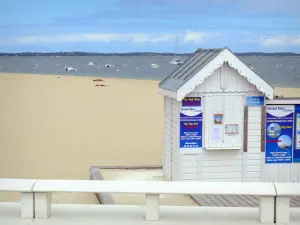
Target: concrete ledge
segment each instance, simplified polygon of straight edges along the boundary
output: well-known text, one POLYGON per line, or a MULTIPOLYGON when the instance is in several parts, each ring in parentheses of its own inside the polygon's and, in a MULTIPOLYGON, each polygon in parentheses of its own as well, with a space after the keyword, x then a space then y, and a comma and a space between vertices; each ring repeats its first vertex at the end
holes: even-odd
POLYGON ((36 182, 36 180, 34 179, 21 179, 5 178, 1 178, 0 181, 0 191, 17 192, 31 192, 36 182))
POLYGON ((252 208, 225 208, 191 207, 187 206, 179 207, 174 207, 162 206, 160 210, 160 221, 145 221, 145 208, 140 206, 99 205, 52 204, 52 216, 47 219, 22 220, 19 215, 20 204, 16 203, 0 203, 0 224, 27 225, 31 224, 36 225, 87 225, 85 224, 94 225, 104 224, 107 225, 141 225, 145 224, 160 225, 200 225, 198 224, 205 225, 211 224, 218 225, 252 225, 261 224, 258 220, 259 214, 258 209, 252 208))
POLYGON ((34 195, 32 192, 32 190, 37 180, 33 179, 21 179, 5 178, 1 178, 0 181, 0 191, 13 192, 21 192, 20 197, 21 195, 20 203, 21 201, 21 206, 22 206, 20 210, 21 218, 26 219, 30 219, 34 218, 34 195))
POLYGON ((0 224, 3 225, 31 225, 33 220, 34 219, 23 219, 20 217, 21 207, 21 203, 17 202, 0 202, 0 224))
MULTIPOLYGON (((64 220, 69 220, 68 224, 78 225, 89 224, 100 224, 112 225, 123 224, 138 225, 149 224, 149 221, 145 221, 145 208, 138 206, 119 206, 97 205, 89 206, 71 205, 53 205, 53 215, 48 220, 47 224, 60 224, 65 225, 64 220)), ((230 208, 223 208, 225 209, 217 208, 195 207, 170 207, 166 206, 160 208, 160 221, 150 221, 154 225, 158 224, 171 225, 200 225, 198 224, 206 225, 210 224, 219 225, 250 225, 261 224, 258 220, 258 210, 247 208, 238 210, 230 208)), ((36 225, 43 225, 46 223, 37 223, 33 223, 36 225)))
MULTIPOLYGON (((91 166, 90 169, 90 179, 93 180, 105 180, 101 172, 102 169, 126 169, 130 170, 139 169, 161 169, 164 167, 157 165, 155 166, 91 166)), ((95 193, 96 196, 100 204, 110 205, 114 204, 114 201, 112 197, 111 193, 95 193)))
MULTIPOLYGON (((110 193, 95 193, 96 196, 100 204, 107 204, 111 205, 115 203, 114 202, 110 193)), ((91 180, 104 180, 102 174, 101 174, 99 169, 91 167, 90 170, 91 180)))
POLYGON ((150 166, 146 166, 140 165, 142 166, 91 166, 90 169, 94 168, 99 169, 130 169, 128 170, 137 169, 163 169, 163 167, 159 165, 150 166))
POLYGON ((300 183, 274 183, 276 190, 277 196, 284 196, 282 197, 291 196, 300 196, 300 183))
MULTIPOLYGON (((259 213, 258 208, 235 208, 229 207, 225 208, 221 207, 202 207, 180 206, 176 207, 172 206, 162 206, 160 210, 160 221, 145 221, 145 208, 140 206, 123 206, 111 205, 57 204, 52 204, 53 212, 51 217, 47 219, 35 219, 31 220, 25 219, 21 219, 19 213, 21 207, 20 203, 0 203, 0 224, 27 225, 87 225, 85 224, 94 225, 104 224, 107 225, 149 225, 150 223, 153 225, 206 225, 255 225, 262 224, 258 221, 259 213)), ((294 208, 290 210, 291 218, 290 225, 300 225, 300 209, 294 208)))

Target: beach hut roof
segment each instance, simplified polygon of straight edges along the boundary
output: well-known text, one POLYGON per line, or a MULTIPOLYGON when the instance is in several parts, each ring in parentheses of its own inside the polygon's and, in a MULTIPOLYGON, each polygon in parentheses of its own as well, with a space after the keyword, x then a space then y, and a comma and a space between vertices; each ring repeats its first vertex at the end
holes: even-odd
POLYGON ((160 92, 164 95, 169 96, 176 99, 180 101, 187 95, 193 91, 195 87, 204 82, 207 77, 211 75, 226 62, 233 68, 238 71, 238 73, 246 78, 251 84, 255 85, 257 89, 265 94, 268 99, 273 99, 274 90, 272 86, 269 84, 250 68, 233 53, 227 48, 221 49, 198 49, 179 67, 163 80, 159 84, 160 92))

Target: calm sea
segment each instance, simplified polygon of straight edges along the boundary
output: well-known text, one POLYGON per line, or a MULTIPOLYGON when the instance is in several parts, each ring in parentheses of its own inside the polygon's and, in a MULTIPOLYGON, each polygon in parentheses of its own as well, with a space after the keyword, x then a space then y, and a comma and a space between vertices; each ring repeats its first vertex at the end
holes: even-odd
MULTIPOLYGON (((22 73, 64 75, 109 77, 118 78, 144 79, 151 80, 161 80, 178 67, 179 66, 168 63, 172 60, 172 57, 164 56, 153 56, 149 57, 145 56, 101 56, 97 57, 87 56, 78 56, 50 57, 39 56, 31 57, 8 56, 0 57, 0 72, 22 73), (74 67, 77 71, 65 71, 65 66, 74 67), (158 64, 160 68, 151 68, 150 63, 158 64), (110 68, 105 67, 105 64, 112 64, 110 68)), ((264 56, 260 57, 248 56, 238 57, 243 60, 246 64, 253 68, 257 73, 272 85, 279 87, 300 87, 300 57, 268 57, 264 56)), ((182 57, 183 61, 187 59, 187 57, 182 57)))

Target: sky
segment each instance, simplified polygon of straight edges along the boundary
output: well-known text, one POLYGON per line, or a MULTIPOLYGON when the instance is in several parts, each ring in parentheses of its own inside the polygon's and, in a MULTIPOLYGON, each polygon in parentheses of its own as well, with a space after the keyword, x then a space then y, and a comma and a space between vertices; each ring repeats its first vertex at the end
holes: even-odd
POLYGON ((139 52, 143 51, 160 52, 175 52, 179 53, 192 52, 199 48, 220 48, 227 47, 236 52, 293 52, 300 53, 300 0, 294 0, 83 0, 53 0, 49 1, 33 0, 0 0, 0 52, 45 52, 68 51, 107 52, 139 52), (178 40, 176 45, 176 36, 178 40))

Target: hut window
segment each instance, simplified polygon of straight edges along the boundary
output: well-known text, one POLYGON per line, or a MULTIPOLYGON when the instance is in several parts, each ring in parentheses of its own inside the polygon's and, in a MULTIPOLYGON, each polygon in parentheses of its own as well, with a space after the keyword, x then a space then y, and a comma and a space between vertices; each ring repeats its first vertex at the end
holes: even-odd
POLYGON ((204 115, 203 121, 204 131, 204 148, 213 150, 214 149, 241 149, 242 147, 243 124, 244 102, 244 95, 228 95, 218 94, 216 95, 205 95, 203 101, 204 99, 204 109, 203 107, 204 115))

